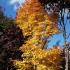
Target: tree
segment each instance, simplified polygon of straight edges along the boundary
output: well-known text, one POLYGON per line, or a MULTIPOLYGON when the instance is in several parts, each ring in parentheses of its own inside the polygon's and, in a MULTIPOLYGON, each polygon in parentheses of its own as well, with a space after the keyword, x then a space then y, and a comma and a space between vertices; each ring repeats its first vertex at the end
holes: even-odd
POLYGON ((21 53, 18 49, 22 44, 23 42, 24 44, 24 37, 22 33, 22 30, 16 25, 14 20, 3 15, 5 14, 3 13, 2 9, 0 9, 0 70, 5 70, 10 69, 8 70, 13 69, 14 69, 14 68, 10 60, 11 59, 20 59, 21 57, 20 58, 21 54, 21 53), (17 55, 16 56, 16 54, 17 54, 17 55))
POLYGON ((29 36, 28 40, 24 43, 26 44, 22 44, 24 45, 20 47, 20 49, 23 53, 22 56, 23 60, 21 61, 17 60, 13 60, 14 65, 17 69, 22 70, 32 70, 30 69, 35 70, 60 70, 61 68, 60 64, 61 66, 62 57, 60 56, 62 49, 61 51, 59 47, 54 48, 49 50, 50 49, 46 50, 45 51, 44 46, 47 41, 47 38, 54 34, 58 32, 57 23, 57 17, 58 15, 54 13, 49 16, 44 8, 41 3, 37 0, 26 0, 22 7, 20 7, 17 11, 16 22, 18 26, 22 29, 24 36, 29 36))

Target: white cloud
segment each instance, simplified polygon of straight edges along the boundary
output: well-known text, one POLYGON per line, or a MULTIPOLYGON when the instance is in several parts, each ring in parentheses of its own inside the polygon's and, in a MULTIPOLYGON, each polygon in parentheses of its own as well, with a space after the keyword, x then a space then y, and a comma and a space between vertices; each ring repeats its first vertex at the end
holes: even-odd
POLYGON ((9 0, 9 4, 13 6, 14 8, 15 11, 20 5, 21 7, 23 2, 24 4, 25 0, 9 0))

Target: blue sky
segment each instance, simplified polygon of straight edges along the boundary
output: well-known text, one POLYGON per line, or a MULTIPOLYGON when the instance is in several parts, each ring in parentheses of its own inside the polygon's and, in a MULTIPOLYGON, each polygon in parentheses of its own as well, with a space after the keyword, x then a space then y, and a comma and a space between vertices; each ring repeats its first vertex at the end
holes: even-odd
POLYGON ((20 5, 21 7, 21 4, 25 1, 23 0, 0 0, 0 6, 2 6, 4 10, 5 15, 9 16, 7 17, 11 17, 15 18, 16 14, 16 10, 20 5))
MULTIPOLYGON (((4 9, 4 14, 9 17, 15 18, 16 14, 16 11, 19 6, 21 6, 21 4, 26 0, 0 0, 0 7, 1 5, 4 9)), ((56 34, 54 35, 48 39, 50 41, 48 45, 48 47, 53 47, 51 46, 56 45, 56 43, 60 41, 59 45, 62 46, 63 46, 64 42, 64 38, 63 38, 62 34, 56 34)), ((70 21, 67 21, 66 15, 67 17, 67 11, 65 15, 65 20, 66 26, 67 36, 70 32, 70 21)), ((70 42, 70 37, 66 40, 69 42, 70 42)))

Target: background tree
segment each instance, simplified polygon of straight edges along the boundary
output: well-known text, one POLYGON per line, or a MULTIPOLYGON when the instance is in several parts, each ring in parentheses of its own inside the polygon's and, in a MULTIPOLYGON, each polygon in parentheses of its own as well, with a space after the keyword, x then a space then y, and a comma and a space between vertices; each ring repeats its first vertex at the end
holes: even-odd
POLYGON ((20 59, 21 57, 20 58, 21 54, 21 53, 18 49, 22 44, 24 41, 24 37, 20 28, 16 25, 14 20, 10 18, 8 18, 5 16, 4 16, 2 8, 0 8, 0 70, 8 70, 12 69, 13 70, 14 68, 11 62, 10 63, 10 59, 20 59))

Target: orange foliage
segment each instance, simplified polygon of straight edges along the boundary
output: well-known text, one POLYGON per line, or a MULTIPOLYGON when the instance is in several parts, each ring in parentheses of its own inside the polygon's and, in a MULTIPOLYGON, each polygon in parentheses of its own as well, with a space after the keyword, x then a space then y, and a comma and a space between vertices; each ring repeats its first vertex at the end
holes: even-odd
POLYGON ((60 61, 60 56, 61 50, 57 48, 55 48, 48 50, 44 50, 42 49, 44 45, 45 41, 44 38, 51 36, 51 35, 56 33, 58 32, 57 25, 57 15, 53 14, 50 16, 49 16, 41 4, 38 0, 26 0, 22 7, 20 7, 17 11, 16 22, 18 26, 22 29, 24 36, 30 36, 30 37, 26 42, 20 49, 23 53, 22 55, 23 59, 23 62, 19 61, 15 61, 15 65, 19 67, 20 69, 18 70, 30 70, 31 66, 29 68, 30 62, 33 66, 31 67, 34 67, 35 64, 37 66, 36 70, 59 70, 60 68, 59 64, 61 60, 60 61), (41 63, 42 59, 45 63, 46 64, 41 63), (24 60, 24 56, 26 57, 24 60))
MULTIPOLYGON (((57 15, 51 14, 53 15, 49 16, 41 4, 38 0, 26 0, 22 7, 18 9, 17 14, 16 21, 19 26, 22 30, 25 36, 32 36, 32 38, 27 41, 30 41, 33 47, 33 45, 35 45, 43 47, 45 41, 41 39, 43 39, 43 38, 51 36, 53 34, 57 33, 58 32, 57 25, 57 15)), ((28 44, 27 42, 26 44, 28 44)))
MULTIPOLYGON (((61 65, 62 57, 60 55, 62 50, 61 49, 60 47, 55 47, 51 49, 45 50, 44 48, 43 50, 38 47, 32 46, 34 47, 28 50, 29 49, 25 49, 23 54, 22 55, 23 61, 21 61, 15 60, 14 63, 19 70, 30 70, 32 67, 32 70, 60 70, 61 66, 60 63, 61 65), (34 67, 35 66, 37 67, 34 67)), ((25 48, 25 47, 24 46, 24 48, 25 48)))

